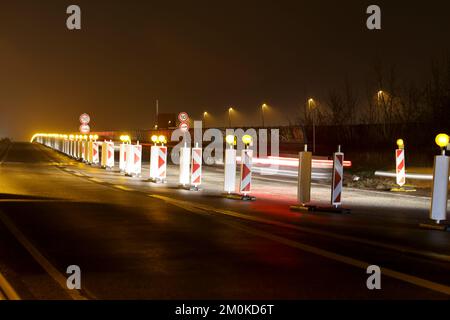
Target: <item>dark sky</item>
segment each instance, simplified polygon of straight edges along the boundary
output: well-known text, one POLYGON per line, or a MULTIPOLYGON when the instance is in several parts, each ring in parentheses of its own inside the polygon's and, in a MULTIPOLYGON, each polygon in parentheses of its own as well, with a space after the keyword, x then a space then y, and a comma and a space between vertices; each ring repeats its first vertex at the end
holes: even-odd
POLYGON ((267 122, 271 124, 285 123, 287 118, 292 118, 308 96, 321 98, 331 89, 340 86, 346 77, 357 87, 366 82, 374 60, 380 59, 387 64, 395 64, 402 78, 420 80, 426 78, 431 59, 442 56, 450 48, 450 6, 447 1, 300 1, 151 1, 114 1, 110 0, 66 1, 13 0, 1 3, 0 14, 0 136, 8 135, 16 139, 27 139, 36 131, 75 131, 78 127, 78 116, 83 112, 91 113, 93 130, 148 128, 153 125, 155 99, 159 99, 161 112, 188 111, 193 118, 199 118, 204 109, 210 112, 216 125, 225 124, 227 107, 233 104, 241 116, 236 122, 246 119, 247 124, 260 124, 259 107, 264 101, 275 107, 267 122), (365 26, 367 5, 375 3, 382 7, 382 31, 368 31, 365 26), (82 31, 69 31, 66 27, 66 7, 71 4, 79 4, 82 10, 82 31))

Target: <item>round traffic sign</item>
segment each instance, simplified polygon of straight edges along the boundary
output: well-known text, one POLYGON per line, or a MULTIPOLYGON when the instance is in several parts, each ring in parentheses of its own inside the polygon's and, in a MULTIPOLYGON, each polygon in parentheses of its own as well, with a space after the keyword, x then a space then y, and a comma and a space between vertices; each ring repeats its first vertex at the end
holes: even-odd
POLYGON ((189 117, 187 113, 185 112, 181 112, 180 114, 179 112, 178 119, 181 122, 185 122, 189 120, 189 117))
POLYGON ((181 124, 180 122, 179 128, 184 131, 188 131, 190 127, 188 123, 186 122, 182 122, 181 124))
POLYGON ((80 115, 79 119, 81 124, 88 124, 90 121, 90 116, 86 113, 82 113, 84 114, 80 115))
POLYGON ((79 129, 82 134, 86 134, 90 133, 90 126, 86 124, 81 124, 83 125, 80 125, 79 129))

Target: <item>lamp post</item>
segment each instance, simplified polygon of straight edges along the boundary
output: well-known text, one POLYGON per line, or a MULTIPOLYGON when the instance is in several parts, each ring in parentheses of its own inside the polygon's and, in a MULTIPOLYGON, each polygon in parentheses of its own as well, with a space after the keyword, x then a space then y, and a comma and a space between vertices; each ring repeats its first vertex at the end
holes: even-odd
POLYGON ((203 125, 206 129, 206 117, 208 116, 208 112, 206 111, 204 112, 203 113, 203 125))
POLYGON ((228 116, 229 124, 229 128, 231 128, 231 113, 233 110, 233 109, 231 106, 228 110, 228 116))
POLYGON ((264 111, 266 107, 267 109, 267 104, 263 103, 265 104, 262 104, 261 108, 262 124, 263 129, 265 126, 264 111))
POLYGON ((313 153, 315 153, 316 138, 315 135, 316 135, 315 130, 315 115, 316 103, 315 103, 314 99, 310 98, 309 100, 308 98, 308 108, 312 115, 312 119, 313 135, 313 153))

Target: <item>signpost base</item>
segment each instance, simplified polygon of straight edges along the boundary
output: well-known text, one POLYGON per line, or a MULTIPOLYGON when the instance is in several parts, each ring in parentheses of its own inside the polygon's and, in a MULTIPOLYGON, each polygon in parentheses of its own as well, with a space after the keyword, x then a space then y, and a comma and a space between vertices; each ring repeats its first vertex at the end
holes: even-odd
POLYGON ((235 200, 250 201, 255 201, 256 199, 256 197, 248 195, 245 195, 233 193, 225 193, 223 194, 222 194, 224 198, 235 200))
POLYGON ((405 185, 401 187, 395 187, 390 189, 391 192, 415 192, 416 190, 414 186, 410 185, 405 185))
POLYGON ((290 207, 291 212, 292 211, 303 212, 316 212, 329 213, 348 214, 350 213, 350 209, 342 208, 343 207, 325 206, 319 206, 307 204, 302 204, 304 205, 294 205, 290 207))
POLYGON ((439 231, 450 231, 450 226, 446 225, 446 224, 428 223, 420 223, 419 226, 419 228, 423 229, 439 231))

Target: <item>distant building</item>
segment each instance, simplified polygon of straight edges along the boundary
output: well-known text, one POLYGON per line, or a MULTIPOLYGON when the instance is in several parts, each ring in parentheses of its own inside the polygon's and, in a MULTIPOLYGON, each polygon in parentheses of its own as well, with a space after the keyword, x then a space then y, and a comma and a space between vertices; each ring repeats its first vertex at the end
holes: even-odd
POLYGON ((175 128, 177 125, 177 117, 175 113, 159 113, 158 116, 157 121, 158 129, 166 129, 175 128))

